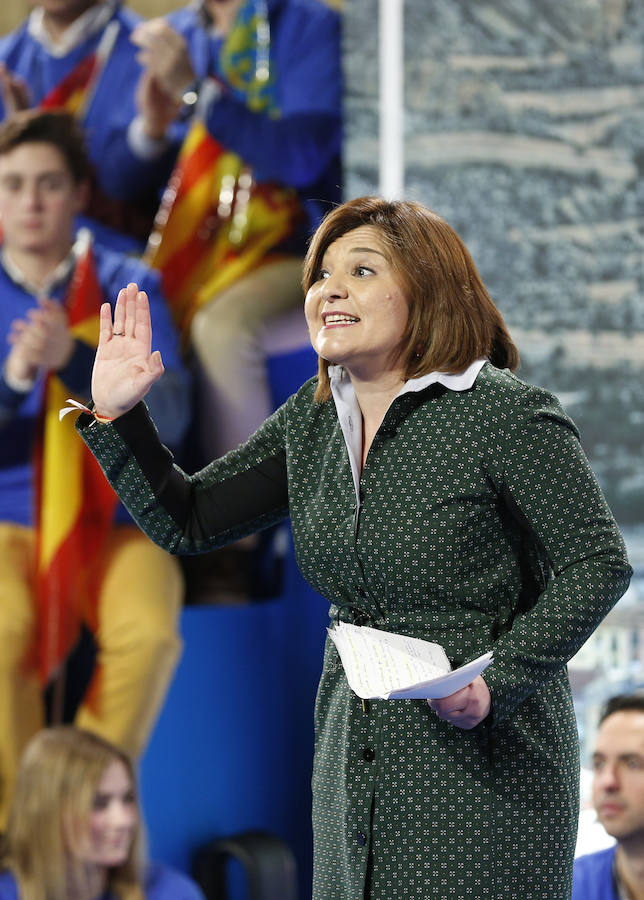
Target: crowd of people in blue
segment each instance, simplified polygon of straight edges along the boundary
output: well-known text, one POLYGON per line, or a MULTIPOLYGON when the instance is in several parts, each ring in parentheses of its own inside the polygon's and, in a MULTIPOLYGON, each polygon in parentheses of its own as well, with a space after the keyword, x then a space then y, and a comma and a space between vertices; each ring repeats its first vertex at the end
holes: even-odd
MULTIPOLYGON (((298 562, 309 582, 331 602, 331 617, 424 636, 436 626, 453 662, 493 648, 496 664, 466 688, 441 701, 357 702, 328 643, 317 706, 314 784, 314 900, 528 897, 561 900, 570 896, 578 761, 565 663, 627 587, 630 572, 619 533, 580 449, 576 429, 554 398, 515 379, 519 355, 462 242, 442 219, 419 205, 368 198, 341 204, 342 94, 339 12, 321 0, 198 0, 161 18, 144 21, 116 0, 42 0, 18 29, 0 40, 0 397, 0 896, 4 900, 195 900, 203 894, 188 877, 145 859, 134 771, 161 708, 182 648, 176 623, 186 595, 186 571, 175 554, 233 550, 236 565, 247 574, 257 556, 257 532, 291 515, 298 562), (319 375, 272 416, 265 357, 265 332, 300 318, 305 286, 308 333, 320 361, 319 375), (72 725, 51 727, 43 691, 60 680, 83 628, 94 635, 97 660, 72 725), (59 413, 69 397, 82 412, 77 426, 59 413), (475 835, 454 837, 459 821, 471 815, 475 835), (555 746, 542 745, 545 723, 559 734, 555 746), (198 476, 186 476, 176 464, 206 466, 198 476)), ((644 797, 620 781, 644 767, 644 710, 623 700, 602 721, 595 765, 599 815, 618 848, 575 867, 574 898, 643 898, 644 797), (617 723, 634 732, 605 735, 617 723)))
MULTIPOLYGON (((74 719, 75 726, 114 743, 134 761, 142 755, 182 650, 177 625, 187 583, 178 561, 141 534, 124 507, 101 495, 87 459, 61 438, 55 406, 68 395, 88 401, 101 301, 115 300, 121 286, 135 281, 147 292, 165 373, 148 398, 162 439, 179 456, 206 457, 215 442, 221 453, 245 439, 271 410, 261 333, 274 319, 301 306, 300 271, 308 237, 329 207, 340 199, 341 86, 338 13, 317 0, 205 0, 148 22, 116 0, 44 0, 15 31, 0 39, 0 210, 2 237, 0 256, 1 321, 0 380, 0 640, 4 648, 0 670, 0 832, 6 827, 22 751, 47 721, 43 690, 58 677, 82 627, 94 634, 97 663, 74 719), (185 191, 154 250, 203 258, 219 248, 218 272, 227 274, 198 298, 190 287, 176 294, 170 279, 177 261, 157 265, 149 238, 169 180, 183 177, 185 191), (196 210, 193 200, 207 182, 207 200, 196 210), (177 176, 185 145, 194 153, 177 176)), ((254 547, 237 549, 238 568, 246 575, 254 547)), ((180 893, 149 888, 148 896, 179 897, 180 893)), ((19 896, 41 897, 38 885, 30 885, 19 896)))

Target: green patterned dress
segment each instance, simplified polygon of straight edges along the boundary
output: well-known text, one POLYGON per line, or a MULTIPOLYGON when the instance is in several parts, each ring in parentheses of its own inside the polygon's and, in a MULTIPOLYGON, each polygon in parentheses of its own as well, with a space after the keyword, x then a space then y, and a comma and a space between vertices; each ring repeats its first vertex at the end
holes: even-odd
POLYGON ((510 900, 568 900, 578 813, 578 742, 565 664, 627 588, 630 572, 621 537, 580 446, 576 429, 552 395, 486 363, 469 389, 450 389, 449 379, 431 379, 395 398, 374 440, 361 475, 352 474, 349 449, 355 417, 336 400, 314 404, 315 378, 285 403, 248 442, 193 476, 183 475, 160 444, 142 404, 110 425, 100 425, 84 414, 77 425, 117 491, 148 535, 173 553, 203 551, 290 516, 298 565, 311 586, 330 601, 330 617, 362 622, 442 643, 454 666, 494 649, 494 664, 483 673, 493 699, 489 719, 467 732, 438 719, 424 701, 373 701, 365 708, 348 687, 334 644, 328 639, 315 711, 316 743, 313 779, 314 900, 510 900))

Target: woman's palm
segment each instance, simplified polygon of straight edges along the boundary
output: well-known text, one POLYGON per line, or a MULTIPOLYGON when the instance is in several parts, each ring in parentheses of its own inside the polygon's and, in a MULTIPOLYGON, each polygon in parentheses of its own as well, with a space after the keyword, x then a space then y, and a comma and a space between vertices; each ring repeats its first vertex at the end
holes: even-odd
POLYGON ((92 377, 92 396, 97 413, 105 417, 114 418, 126 412, 143 398, 151 386, 164 372, 159 350, 151 353, 151 326, 147 294, 139 291, 137 285, 131 284, 119 293, 114 313, 113 325, 110 305, 106 303, 101 308, 99 342, 92 377))

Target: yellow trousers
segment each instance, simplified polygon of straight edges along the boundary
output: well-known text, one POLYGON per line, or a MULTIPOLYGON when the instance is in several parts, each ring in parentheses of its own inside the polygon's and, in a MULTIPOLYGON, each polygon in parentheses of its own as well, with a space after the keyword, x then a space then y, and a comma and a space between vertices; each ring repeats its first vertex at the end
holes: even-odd
MULTIPOLYGON (((183 581, 178 561, 155 545, 134 526, 124 525, 113 528, 105 552, 105 572, 98 600, 96 633, 97 663, 86 697, 78 712, 75 724, 104 736, 136 759, 142 752, 156 720, 180 654, 181 644, 176 627, 183 596, 183 581)), ((33 645, 35 620, 34 585, 35 563, 35 535, 32 529, 0 522, 0 832, 5 825, 18 763, 25 744, 44 724, 42 689, 36 672, 26 667, 25 661, 33 645)))

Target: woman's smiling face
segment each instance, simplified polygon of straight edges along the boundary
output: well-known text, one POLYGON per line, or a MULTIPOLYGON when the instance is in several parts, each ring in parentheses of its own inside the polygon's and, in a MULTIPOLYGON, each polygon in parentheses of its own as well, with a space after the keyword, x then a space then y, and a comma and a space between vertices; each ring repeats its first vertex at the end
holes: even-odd
POLYGON ((392 266, 389 252, 377 227, 366 224, 347 232, 331 244, 324 254, 321 269, 307 294, 305 305, 305 314, 313 347, 321 357, 332 363, 344 366, 350 373, 364 380, 371 380, 400 369, 401 342, 407 326, 409 314, 407 301, 392 266))
POLYGON ((136 832, 139 818, 133 783, 129 773, 122 761, 115 759, 106 768, 97 787, 89 822, 85 843, 77 855, 87 864, 107 868, 123 864, 128 858, 136 832))

